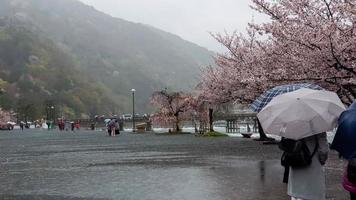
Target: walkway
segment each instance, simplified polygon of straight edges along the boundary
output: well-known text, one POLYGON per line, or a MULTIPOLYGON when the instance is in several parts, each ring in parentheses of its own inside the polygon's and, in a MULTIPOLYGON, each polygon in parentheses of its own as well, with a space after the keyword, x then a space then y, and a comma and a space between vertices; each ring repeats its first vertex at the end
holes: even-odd
MULTIPOLYGON (((256 200, 287 200, 285 185, 281 183, 283 170, 279 164, 280 153, 276 145, 261 145, 253 140, 233 137, 215 138, 202 138, 191 135, 161 136, 150 134, 135 134, 125 133, 113 138, 106 136, 104 132, 95 132, 83 131, 74 133, 70 132, 60 133, 53 131, 28 130, 24 132, 0 132, 0 199, 15 200, 60 200, 64 199, 79 200, 115 200, 119 199, 132 200, 256 200)), ((327 166, 328 178, 328 199, 347 199, 347 195, 340 186, 340 181, 343 163, 338 160, 335 154, 331 154, 331 161, 327 166)))

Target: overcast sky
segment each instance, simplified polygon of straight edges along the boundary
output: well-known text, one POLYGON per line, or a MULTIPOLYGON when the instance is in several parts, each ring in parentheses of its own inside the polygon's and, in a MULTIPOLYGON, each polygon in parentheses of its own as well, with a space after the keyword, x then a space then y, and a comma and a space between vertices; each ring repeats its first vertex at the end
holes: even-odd
POLYGON ((172 33, 178 35, 184 39, 190 41, 214 51, 223 51, 223 49, 209 34, 209 32, 224 32, 225 30, 229 32, 236 30, 240 32, 244 31, 247 25, 253 18, 255 22, 266 21, 265 17, 250 8, 251 0, 81 0, 82 2, 93 6, 97 9, 113 16, 134 22, 138 22, 151 25, 155 27, 172 33))

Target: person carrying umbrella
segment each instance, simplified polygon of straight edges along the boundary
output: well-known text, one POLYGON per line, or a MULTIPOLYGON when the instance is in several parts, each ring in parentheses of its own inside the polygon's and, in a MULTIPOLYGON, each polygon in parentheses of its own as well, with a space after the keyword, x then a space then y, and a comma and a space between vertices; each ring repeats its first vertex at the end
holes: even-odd
POLYGON ((342 113, 338 121, 339 125, 333 141, 331 147, 331 149, 338 151, 340 156, 348 160, 348 164, 346 168, 345 173, 343 180, 343 186, 346 190, 350 192, 351 200, 356 200, 356 100, 348 109, 342 113))
POLYGON ((108 124, 108 130, 109 136, 115 136, 115 127, 116 119, 112 119, 108 124))
POLYGON ((115 130, 114 134, 117 135, 121 134, 120 133, 120 127, 119 120, 117 119, 115 119, 115 130))
POLYGON ((75 124, 72 120, 70 123, 71 123, 71 131, 73 131, 74 133, 75 129, 75 124))
MULTIPOLYGON (((279 95, 295 91, 303 88, 307 88, 315 90, 324 90, 323 88, 318 85, 311 83, 293 83, 295 84, 280 85, 275 87, 268 90, 262 94, 250 105, 250 109, 255 112, 259 112, 275 97, 279 95)), ((260 135, 260 139, 258 140, 263 140, 267 138, 262 128, 261 127, 259 120, 257 120, 258 124, 258 128, 260 135)), ((289 170, 289 166, 285 166, 285 169, 283 177, 283 183, 288 183, 289 170)))
POLYGON ((290 164, 285 165, 289 167, 288 194, 292 200, 324 200, 325 198, 326 185, 325 184, 325 173, 324 166, 328 157, 328 146, 326 132, 301 139, 296 142, 301 142, 302 146, 305 145, 305 146, 301 148, 307 148, 310 154, 308 155, 306 160, 311 159, 305 163, 305 166, 301 165, 294 166, 290 164))
POLYGON ((111 119, 105 119, 104 122, 107 128, 107 132, 110 137, 111 135, 111 126, 110 128, 109 124, 111 121, 111 119))
POLYGON ((284 138, 281 142, 281 146, 284 151, 281 161, 282 166, 289 166, 290 171, 288 185, 288 194, 292 199, 301 200, 305 199, 310 200, 325 200, 325 190, 326 190, 324 165, 327 159, 328 151, 328 146, 327 137, 325 132, 331 130, 336 127, 339 116, 345 110, 344 106, 339 98, 335 93, 327 91, 315 90, 302 88, 293 92, 282 94, 273 98, 257 115, 265 132, 269 134, 279 135, 284 138))

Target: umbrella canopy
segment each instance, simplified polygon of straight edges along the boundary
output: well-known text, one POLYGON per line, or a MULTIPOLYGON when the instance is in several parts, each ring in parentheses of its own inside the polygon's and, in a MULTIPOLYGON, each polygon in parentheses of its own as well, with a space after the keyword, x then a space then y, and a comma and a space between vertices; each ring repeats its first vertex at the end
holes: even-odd
POLYGON ((299 84, 292 84, 277 86, 267 91, 260 96, 250 105, 250 109, 255 112, 260 112, 273 98, 274 97, 278 96, 278 95, 290 92, 303 88, 307 88, 317 90, 323 90, 323 88, 315 84, 309 83, 301 83, 299 84))
POLYGON ((349 159, 356 155, 356 100, 350 107, 349 109, 342 113, 339 119, 339 125, 333 141, 331 147, 331 149, 333 149, 339 152, 341 156, 347 159, 349 159))
POLYGON ((108 121, 108 125, 112 125, 116 123, 116 119, 112 119, 109 123, 108 121))
POLYGON ((110 119, 105 119, 104 122, 106 123, 108 123, 112 120, 110 119))
POLYGON ((295 91, 280 95, 272 99, 272 101, 265 106, 257 116, 261 123, 263 130, 267 133, 281 136, 286 138, 295 139, 299 139, 324 132, 331 130, 336 127, 339 116, 346 109, 336 93, 327 91, 308 89, 304 88, 295 91))

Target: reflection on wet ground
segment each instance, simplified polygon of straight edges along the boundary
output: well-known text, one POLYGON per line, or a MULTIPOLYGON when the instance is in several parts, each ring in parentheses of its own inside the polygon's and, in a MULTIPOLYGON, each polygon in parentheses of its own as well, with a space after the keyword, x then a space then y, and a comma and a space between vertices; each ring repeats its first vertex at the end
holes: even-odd
MULTIPOLYGON (((133 200, 139 199, 156 200, 164 199, 175 200, 191 199, 218 200, 254 200, 258 199, 277 200, 289 199, 286 194, 286 185, 282 183, 283 168, 279 164, 280 152, 275 145, 263 145, 250 139, 234 138, 202 138, 191 135, 161 136, 150 134, 143 135, 124 133, 117 137, 110 138, 102 132, 70 132, 60 133, 53 131, 30 130, 26 132, 0 132, 0 199, 15 200, 60 200, 64 199, 79 200, 114 200, 118 199, 133 200)), ((335 155, 331 155, 331 163, 327 166, 328 176, 328 199, 347 199, 347 195, 340 186, 340 178, 342 173, 343 163, 335 155)))
POLYGON ((62 196, 58 196, 52 195, 54 196, 48 195, 0 195, 0 198, 3 200, 10 200, 14 199, 19 200, 64 200, 62 199, 71 200, 108 200, 110 199, 96 198, 87 198, 89 197, 82 198, 78 197, 62 196))

